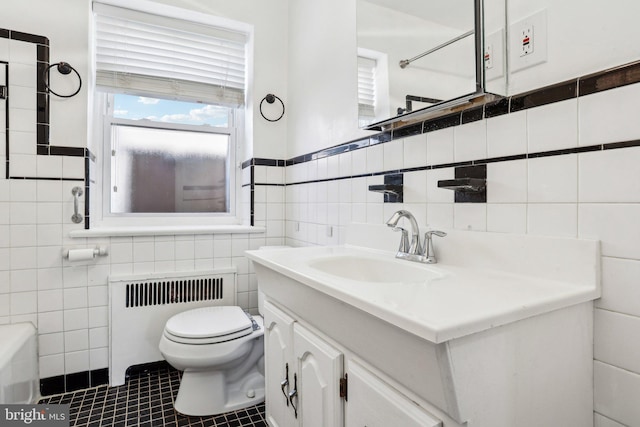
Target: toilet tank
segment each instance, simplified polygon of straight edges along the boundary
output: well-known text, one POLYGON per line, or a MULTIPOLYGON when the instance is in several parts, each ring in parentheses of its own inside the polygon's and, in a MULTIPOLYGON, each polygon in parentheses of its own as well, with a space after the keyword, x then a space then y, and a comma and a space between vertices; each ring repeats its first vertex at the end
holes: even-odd
POLYGON ((29 404, 36 403, 40 396, 39 391, 39 382, 36 328, 30 322, 7 325, 0 325, 0 342, 2 346, 0 350, 0 404, 29 404))

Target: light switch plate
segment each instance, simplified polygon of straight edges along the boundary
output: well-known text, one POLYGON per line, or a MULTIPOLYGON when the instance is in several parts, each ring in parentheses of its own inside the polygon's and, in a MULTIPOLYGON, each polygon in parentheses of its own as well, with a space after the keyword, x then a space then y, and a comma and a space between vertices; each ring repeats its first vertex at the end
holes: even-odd
POLYGON ((510 25, 509 30, 509 43, 510 61, 509 68, 510 72, 515 72, 547 62, 547 17, 546 8, 532 15, 510 25))

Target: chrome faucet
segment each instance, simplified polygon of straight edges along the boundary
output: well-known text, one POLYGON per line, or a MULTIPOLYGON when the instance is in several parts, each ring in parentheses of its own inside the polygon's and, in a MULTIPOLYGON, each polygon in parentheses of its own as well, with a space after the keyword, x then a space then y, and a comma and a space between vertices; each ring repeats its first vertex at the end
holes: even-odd
POLYGON ((434 235, 441 237, 447 236, 445 232, 432 230, 425 233, 424 245, 421 245, 419 227, 415 218, 411 213, 405 210, 399 210, 393 214, 391 218, 385 223, 395 231, 402 231, 401 241, 395 258, 405 259, 411 261, 433 264, 437 262, 433 248, 432 237, 434 235), (405 218, 409 220, 411 227, 411 240, 409 243, 408 231, 397 225, 401 218, 405 218))
POLYGON ((391 218, 385 223, 395 231, 402 231, 402 238, 398 253, 404 253, 414 255, 418 255, 422 253, 422 249, 420 243, 419 227, 415 218, 409 211, 403 210, 399 210, 393 214, 391 218), (406 218, 410 221, 412 235, 410 244, 408 244, 408 234, 406 230, 401 227, 396 226, 401 218, 406 218))

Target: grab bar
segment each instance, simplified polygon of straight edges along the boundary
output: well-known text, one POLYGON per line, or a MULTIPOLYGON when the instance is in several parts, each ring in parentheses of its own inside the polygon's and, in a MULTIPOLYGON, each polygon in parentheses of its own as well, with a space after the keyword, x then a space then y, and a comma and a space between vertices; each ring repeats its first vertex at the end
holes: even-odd
POLYGON ((410 59, 401 60, 399 63, 400 68, 404 69, 412 62, 445 47, 462 39, 474 34, 476 30, 471 30, 452 39, 422 53, 410 59))
POLYGON ((77 186, 72 188, 72 194, 74 198, 74 213, 71 218, 72 222, 77 224, 82 222, 83 218, 81 214, 80 215, 78 211, 79 209, 79 197, 83 195, 83 191, 81 187, 77 186))

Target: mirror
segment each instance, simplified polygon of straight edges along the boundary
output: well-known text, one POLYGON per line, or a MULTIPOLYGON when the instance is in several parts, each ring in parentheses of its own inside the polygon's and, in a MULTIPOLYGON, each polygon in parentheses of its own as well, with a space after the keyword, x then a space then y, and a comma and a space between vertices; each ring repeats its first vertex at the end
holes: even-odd
POLYGON ((463 104, 487 92, 498 95, 506 94, 505 63, 503 59, 505 9, 503 0, 486 0, 483 11, 483 0, 357 0, 358 89, 360 127, 375 129, 383 125, 399 122, 405 123, 427 111, 440 110, 453 104, 463 104))

